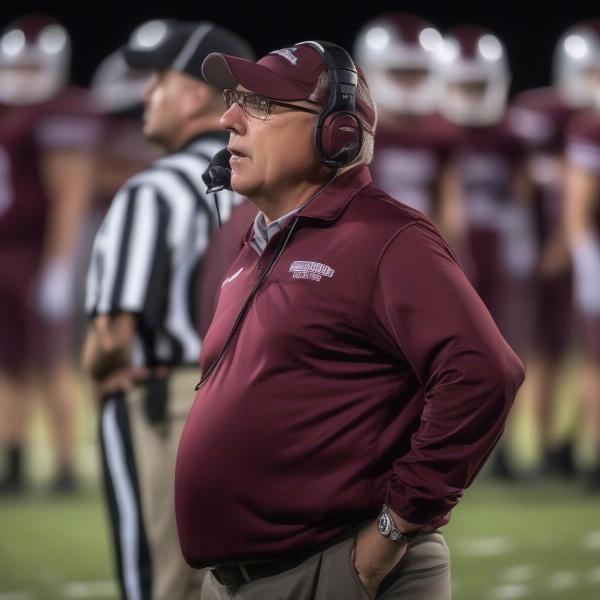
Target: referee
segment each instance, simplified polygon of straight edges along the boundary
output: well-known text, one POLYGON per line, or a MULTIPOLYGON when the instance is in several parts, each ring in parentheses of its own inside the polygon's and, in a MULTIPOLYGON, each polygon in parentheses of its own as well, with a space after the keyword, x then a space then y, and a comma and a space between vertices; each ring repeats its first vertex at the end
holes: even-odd
MULTIPOLYGON (((211 157, 227 144, 218 122, 224 109, 221 94, 204 81, 200 70, 204 58, 213 51, 251 58, 251 48, 233 33, 206 22, 150 21, 136 29, 123 53, 131 68, 154 71, 145 96, 144 135, 168 152, 148 169, 129 179, 114 199, 95 240, 87 281, 86 310, 91 318, 83 356, 84 369, 92 378, 100 409, 100 434, 103 472, 122 596, 127 600, 180 600, 196 595, 202 577, 184 563, 178 544, 173 507, 174 463, 183 422, 193 400, 201 342, 195 322, 196 273, 208 244, 209 232, 218 219, 213 200, 206 198, 201 177, 211 157)), ((241 198, 225 190, 217 195, 222 220, 226 220, 241 198)))

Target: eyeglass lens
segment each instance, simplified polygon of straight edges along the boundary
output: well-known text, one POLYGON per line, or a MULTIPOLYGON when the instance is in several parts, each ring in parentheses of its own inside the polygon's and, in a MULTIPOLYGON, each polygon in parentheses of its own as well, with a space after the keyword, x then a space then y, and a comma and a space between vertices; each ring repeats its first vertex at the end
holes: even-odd
POLYGON ((262 119, 266 118, 269 110, 270 104, 268 100, 257 94, 232 90, 224 90, 224 96, 226 108, 229 109, 233 104, 235 102, 249 115, 256 118, 262 119))

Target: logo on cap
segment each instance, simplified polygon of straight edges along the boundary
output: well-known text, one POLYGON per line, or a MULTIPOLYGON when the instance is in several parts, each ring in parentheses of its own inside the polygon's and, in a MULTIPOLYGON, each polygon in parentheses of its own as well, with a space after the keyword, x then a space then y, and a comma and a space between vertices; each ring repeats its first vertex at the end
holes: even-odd
POLYGON ((291 48, 287 48, 276 50, 269 54, 276 54, 281 56, 290 62, 291 64, 296 65, 299 59, 293 54, 297 50, 296 46, 291 48))

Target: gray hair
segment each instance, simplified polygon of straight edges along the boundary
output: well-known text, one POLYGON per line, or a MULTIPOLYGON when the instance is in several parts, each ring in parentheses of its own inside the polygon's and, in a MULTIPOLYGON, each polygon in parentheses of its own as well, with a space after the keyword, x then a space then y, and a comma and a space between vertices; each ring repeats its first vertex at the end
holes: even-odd
MULTIPOLYGON (((356 115, 359 119, 366 127, 363 127, 362 146, 360 151, 356 158, 349 166, 366 165, 370 164, 373 160, 375 143, 374 136, 377 124, 377 111, 375 102, 367 85, 363 79, 359 77, 357 88, 357 100, 366 105, 374 112, 374 124, 366 123, 360 115, 356 115)), ((329 89, 330 83, 329 71, 325 70, 321 73, 314 89, 309 98, 313 102, 322 97, 325 91, 329 89)))

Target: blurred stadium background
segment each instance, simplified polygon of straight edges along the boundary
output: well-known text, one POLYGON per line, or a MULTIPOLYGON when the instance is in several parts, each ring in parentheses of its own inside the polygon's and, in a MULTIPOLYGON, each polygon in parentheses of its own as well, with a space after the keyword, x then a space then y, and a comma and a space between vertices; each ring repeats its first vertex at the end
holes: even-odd
MULTIPOLYGON (((580 480, 538 476, 536 469, 541 457, 530 409, 525 402, 517 402, 504 440, 510 466, 520 475, 513 482, 494 478, 488 465, 457 509, 445 533, 453 555, 455 598, 462 600, 600 600, 600 495, 588 493, 580 480)), ((72 37, 72 80, 81 86, 89 85, 93 71, 102 59, 126 42, 134 27, 153 18, 208 19, 230 28, 249 40, 258 55, 301 39, 327 39, 352 49, 356 35, 367 20, 390 10, 413 11, 433 22, 442 32, 466 23, 475 23, 494 31, 507 47, 512 75, 511 94, 551 83, 554 46, 569 25, 596 15, 593 7, 576 2, 544 8, 515 3, 439 3, 433 2, 371 3, 346 9, 337 3, 323 14, 310 4, 220 3, 185 8, 176 2, 169 5, 148 3, 138 9, 108 4, 73 9, 59 3, 4 3, 0 8, 0 27, 25 12, 40 11, 51 13, 64 24, 72 37)), ((83 377, 79 376, 79 408, 77 427, 77 467, 83 482, 81 491, 73 495, 52 495, 47 490, 54 471, 51 445, 38 402, 29 437, 26 471, 32 475, 29 494, 0 498, 0 600, 117 599, 108 539, 107 520, 98 478, 95 412, 83 377)), ((575 344, 558 377, 556 437, 575 439, 574 456, 578 469, 590 467, 594 459, 593 441, 583 425, 577 398, 580 382, 581 353, 575 344)))

